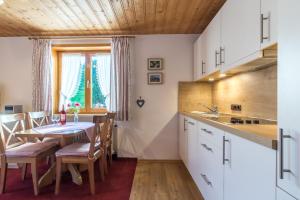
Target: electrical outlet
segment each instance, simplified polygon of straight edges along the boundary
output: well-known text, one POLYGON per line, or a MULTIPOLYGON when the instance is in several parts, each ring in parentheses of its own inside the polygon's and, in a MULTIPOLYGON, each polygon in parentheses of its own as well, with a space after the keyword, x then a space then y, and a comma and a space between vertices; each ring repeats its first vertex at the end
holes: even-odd
POLYGON ((242 110, 242 106, 239 104, 231 104, 231 110, 234 111, 241 111, 242 110))

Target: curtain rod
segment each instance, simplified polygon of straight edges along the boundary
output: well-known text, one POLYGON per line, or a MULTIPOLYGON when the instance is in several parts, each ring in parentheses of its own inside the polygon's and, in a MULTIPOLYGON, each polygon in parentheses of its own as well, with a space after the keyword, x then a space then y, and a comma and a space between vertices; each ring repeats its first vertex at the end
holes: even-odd
POLYGON ((133 35, 106 35, 92 36, 86 36, 82 35, 84 36, 29 36, 28 38, 29 40, 38 39, 43 39, 60 40, 73 40, 90 39, 111 39, 113 37, 124 37, 135 38, 135 36, 133 35))

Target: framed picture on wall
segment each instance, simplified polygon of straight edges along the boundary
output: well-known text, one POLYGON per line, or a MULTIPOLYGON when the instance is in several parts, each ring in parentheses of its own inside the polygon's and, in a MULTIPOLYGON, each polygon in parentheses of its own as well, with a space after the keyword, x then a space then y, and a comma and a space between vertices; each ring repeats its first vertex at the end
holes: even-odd
POLYGON ((154 73, 148 73, 148 85, 163 84, 163 73, 159 72, 156 73, 152 72, 154 73))
POLYGON ((148 58, 148 70, 162 70, 163 68, 163 59, 161 58, 148 58))

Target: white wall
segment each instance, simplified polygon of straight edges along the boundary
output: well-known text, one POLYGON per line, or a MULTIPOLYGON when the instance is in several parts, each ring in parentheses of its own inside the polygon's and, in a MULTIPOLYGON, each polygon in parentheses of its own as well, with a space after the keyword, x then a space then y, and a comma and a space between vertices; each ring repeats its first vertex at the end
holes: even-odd
POLYGON ((24 105, 24 110, 27 111, 31 110, 32 106, 32 68, 32 42, 26 38, 0 38, 0 107, 1 105, 0 111, 4 110, 3 109, 3 105, 8 104, 19 104, 24 105))
MULTIPOLYGON (((118 130, 118 143, 119 148, 118 152, 120 156, 130 156, 148 159, 178 159, 177 120, 177 105, 178 81, 187 81, 192 80, 193 43, 196 38, 196 35, 144 35, 136 37, 134 47, 134 80, 133 113, 133 118, 130 122, 121 124, 118 130), (147 85, 147 58, 160 57, 164 59, 164 85, 147 85), (146 102, 143 108, 139 108, 134 102, 140 95, 146 102)), ((4 103, 20 103, 25 105, 26 110, 31 110, 31 64, 32 42, 25 38, 0 38, 0 48, 1 52, 0 57, 1 62, 0 67, 0 85, 4 85, 4 103), (19 76, 16 79, 12 78, 14 76, 19 76)), ((91 39, 86 41, 91 44, 91 39)))
POLYGON ((138 36, 135 40, 135 90, 135 100, 140 96, 146 101, 145 105, 141 108, 134 104, 133 109, 133 120, 125 131, 125 134, 119 135, 119 154, 127 156, 136 155, 140 158, 149 159, 178 159, 177 123, 178 81, 192 80, 193 44, 195 36, 177 35, 153 35, 151 36, 138 36), (158 58, 160 57, 164 59, 164 85, 147 85, 147 58, 158 58))

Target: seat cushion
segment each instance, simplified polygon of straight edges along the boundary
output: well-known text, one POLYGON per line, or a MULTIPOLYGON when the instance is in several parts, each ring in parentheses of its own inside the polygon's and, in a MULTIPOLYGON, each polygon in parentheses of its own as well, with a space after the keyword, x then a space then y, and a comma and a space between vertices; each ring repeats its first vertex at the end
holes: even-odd
POLYGON ((45 143, 26 143, 19 146, 8 149, 5 151, 5 155, 8 157, 35 157, 57 146, 57 144, 49 142, 45 143))
MULTIPOLYGON (((73 144, 66 146, 56 152, 56 156, 88 156, 89 151, 90 147, 90 143, 73 143, 73 144)), ((100 144, 99 143, 94 146, 96 146, 95 151, 99 149, 100 148, 100 144)))
POLYGON ((42 141, 43 142, 50 143, 48 142, 54 143, 58 145, 60 144, 60 139, 56 138, 45 137, 42 141))

